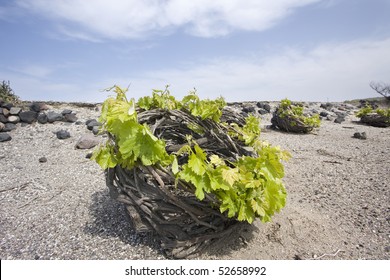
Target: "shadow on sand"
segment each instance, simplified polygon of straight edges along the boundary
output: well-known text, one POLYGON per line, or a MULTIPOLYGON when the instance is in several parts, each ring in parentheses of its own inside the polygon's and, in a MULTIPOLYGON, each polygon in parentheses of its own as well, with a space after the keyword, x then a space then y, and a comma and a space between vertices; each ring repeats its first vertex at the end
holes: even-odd
MULTIPOLYGON (((109 197, 108 191, 100 191, 92 194, 92 201, 89 210, 94 219, 85 225, 84 232, 96 236, 103 238, 118 238, 123 242, 134 246, 141 245, 146 246, 164 256, 168 257, 161 248, 159 244, 157 236, 152 232, 147 232, 137 233, 132 227, 131 221, 126 209, 123 204, 109 197)), ((189 256, 188 258, 197 258, 202 259, 202 256, 208 256, 207 258, 217 259, 229 254, 238 249, 245 247, 253 237, 254 233, 257 229, 255 226, 244 224, 239 229, 227 237, 212 243, 199 254, 189 256)))

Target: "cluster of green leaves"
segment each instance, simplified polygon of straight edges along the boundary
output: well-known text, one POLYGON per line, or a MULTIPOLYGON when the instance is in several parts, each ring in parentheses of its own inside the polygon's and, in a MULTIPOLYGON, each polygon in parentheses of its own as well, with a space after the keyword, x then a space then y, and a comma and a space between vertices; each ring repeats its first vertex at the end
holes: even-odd
POLYGON ((1 84, 0 85, 0 100, 1 98, 4 102, 15 103, 19 102, 19 98, 14 92, 10 85, 10 83, 8 80, 7 82, 3 80, 1 84))
POLYGON ((222 112, 223 107, 227 105, 225 101, 222 97, 212 100, 207 99, 201 100, 197 94, 195 90, 191 92, 180 101, 176 100, 174 96, 171 95, 168 86, 163 90, 153 90, 152 96, 141 97, 138 101, 137 105, 144 110, 157 109, 155 108, 171 110, 178 109, 185 109, 189 110, 192 115, 201 117, 203 119, 211 119, 217 122, 219 122, 222 112))
POLYGON ((190 145, 184 146, 177 154, 186 153, 190 156, 188 162, 181 167, 174 163, 173 171, 177 176, 177 178, 193 184, 196 188, 195 195, 201 201, 207 194, 211 193, 216 196, 221 203, 219 207, 221 212, 227 212, 228 217, 235 217, 240 221, 245 221, 252 223, 257 216, 264 222, 270 221, 275 212, 279 212, 285 205, 286 199, 286 192, 281 179, 284 175, 284 168, 280 160, 287 160, 290 156, 287 152, 283 151, 278 147, 273 147, 266 143, 262 143, 258 142, 257 149, 261 149, 258 157, 243 156, 236 161, 227 163, 225 160, 216 155, 208 156, 196 143, 192 149, 190 145))
POLYGON ((286 117, 298 120, 311 127, 319 127, 321 122, 318 114, 316 114, 309 116, 305 116, 303 106, 300 104, 292 104, 291 100, 286 99, 282 99, 284 100, 281 100, 280 105, 278 109, 278 113, 282 118, 286 118, 286 117))
POLYGON ((116 86, 112 88, 117 95, 116 98, 110 97, 103 104, 102 109, 102 113, 99 120, 103 125, 102 129, 112 135, 115 139, 115 143, 107 140, 106 145, 95 151, 92 158, 97 161, 103 169, 115 167, 118 164, 129 169, 138 164, 149 166, 159 163, 165 166, 169 165, 173 159, 165 150, 165 142, 154 136, 149 127, 145 124, 143 125, 138 122, 137 117, 136 105, 134 100, 127 100, 125 93, 126 91, 116 86))
POLYGON ((113 139, 95 151, 92 158, 100 164, 103 169, 114 167, 118 164, 129 169, 139 165, 149 166, 154 165, 169 167, 176 178, 177 183, 181 180, 192 184, 195 189, 195 196, 202 201, 206 195, 212 195, 218 199, 221 213, 227 212, 228 217, 235 218, 240 221, 253 222, 255 218, 259 218, 264 222, 269 221, 272 215, 284 207, 286 200, 286 191, 282 182, 285 171, 281 161, 289 159, 289 153, 259 140, 260 131, 259 120, 252 116, 246 117, 246 124, 241 127, 236 124, 221 124, 232 137, 242 141, 256 152, 257 157, 243 156, 233 163, 214 154, 208 154, 193 140, 191 135, 187 135, 188 145, 183 146, 177 153, 167 154, 165 147, 165 141, 153 135, 148 125, 137 123, 137 109, 148 110, 158 108, 168 110, 176 109, 185 110, 200 118, 219 121, 225 101, 221 98, 213 101, 209 100, 200 100, 196 93, 192 92, 180 101, 175 100, 169 93, 168 88, 164 91, 154 90, 151 97, 143 97, 136 103, 133 99, 128 100, 125 94, 126 91, 114 85, 113 89, 116 94, 116 98, 110 97, 104 102, 101 116, 99 120, 103 125, 102 129, 110 133, 113 139), (184 158, 188 159, 180 167, 178 161, 184 158))
POLYGON ((211 119, 219 123, 220 118, 222 114, 222 110, 226 105, 225 100, 221 97, 214 100, 204 99, 206 100, 201 100, 194 90, 188 95, 184 97, 181 103, 183 108, 187 108, 191 113, 192 115, 201 117, 201 119, 211 119))
POLYGON ((229 135, 242 141, 247 145, 249 146, 253 146, 255 145, 257 140, 259 139, 261 130, 260 129, 260 120, 254 116, 253 115, 249 115, 245 120, 246 121, 245 126, 241 127, 236 123, 232 123, 228 124, 224 123, 224 124, 226 128, 227 126, 229 135))
POLYGON ((367 115, 372 113, 376 113, 379 115, 390 118, 390 108, 386 109, 383 109, 379 108, 375 110, 370 106, 366 106, 366 107, 360 109, 356 114, 356 116, 360 118, 367 115))
POLYGON ((165 89, 166 90, 163 90, 153 89, 152 96, 148 96, 142 97, 138 100, 138 106, 143 109, 146 110, 155 109, 157 108, 171 110, 176 109, 180 109, 181 105, 170 93, 170 92, 167 85, 165 89))

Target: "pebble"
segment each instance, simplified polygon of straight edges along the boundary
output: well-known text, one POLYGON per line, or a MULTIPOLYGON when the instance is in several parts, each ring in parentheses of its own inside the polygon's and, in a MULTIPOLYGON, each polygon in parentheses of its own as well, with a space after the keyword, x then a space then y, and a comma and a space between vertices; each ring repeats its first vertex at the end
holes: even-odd
POLYGON ((100 125, 102 124, 95 119, 91 119, 86 122, 86 123, 88 130, 91 130, 92 132, 93 128, 93 127, 98 126, 102 126, 100 125))
POLYGON ((12 138, 9 134, 4 132, 0 132, 0 142, 3 142, 10 141, 12 138))
POLYGON ((39 160, 40 163, 44 163, 47 162, 47 158, 45 157, 40 157, 39 160))
POLYGON ((71 137, 70 133, 68 131, 64 130, 60 130, 56 132, 56 135, 58 139, 66 139, 71 137))
POLYGON ((358 132, 355 132, 353 136, 353 138, 361 139, 362 140, 366 140, 367 138, 366 132, 360 132, 362 133, 358 132))
POLYGON ((89 134, 84 134, 86 135, 81 136, 77 142, 75 146, 76 149, 89 149, 94 147, 100 143, 100 139, 94 136, 89 134))

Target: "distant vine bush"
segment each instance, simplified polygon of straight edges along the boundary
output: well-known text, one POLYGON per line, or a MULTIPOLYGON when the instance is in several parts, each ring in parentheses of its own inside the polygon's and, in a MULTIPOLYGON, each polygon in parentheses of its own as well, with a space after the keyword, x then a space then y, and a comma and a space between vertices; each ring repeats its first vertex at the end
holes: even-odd
POLYGON ((360 109, 356 114, 357 117, 361 118, 361 121, 370 125, 380 127, 386 127, 390 126, 390 108, 386 109, 379 108, 374 110, 371 106, 367 106, 365 107, 360 109))
POLYGON ((369 114, 375 113, 381 116, 390 118, 390 108, 386 109, 383 109, 379 108, 374 110, 370 105, 359 110, 356 114, 356 116, 360 118, 369 114))
POLYGON ((289 132, 301 132, 306 133, 311 131, 315 128, 319 127, 321 122, 318 114, 310 115, 305 115, 303 106, 299 104, 294 104, 288 99, 283 99, 278 107, 274 113, 272 120, 273 125, 277 127, 282 130, 289 132))
POLYGON ((129 170, 138 166, 158 166, 174 174, 176 183, 183 181, 194 186, 194 194, 198 200, 202 201, 207 194, 215 197, 219 203, 211 206, 216 207, 230 218, 251 223, 257 218, 264 222, 270 221, 275 212, 279 212, 286 204, 286 190, 283 184, 284 168, 282 161, 289 159, 290 154, 277 146, 273 146, 259 138, 260 134, 259 120, 253 116, 247 117, 245 124, 240 126, 236 123, 219 123, 226 103, 222 97, 215 100, 201 100, 195 92, 191 92, 180 101, 176 100, 169 92, 168 87, 164 90, 153 90, 152 96, 146 96, 139 99, 128 99, 126 95, 127 90, 114 85, 110 90, 116 93, 116 97, 110 97, 103 103, 101 116, 102 130, 110 135, 109 140, 102 146, 95 150, 92 158, 104 169, 113 168, 118 165, 129 170), (160 139, 150 126, 145 123, 140 123, 138 119, 139 113, 147 111, 154 112, 154 110, 171 111, 177 110, 186 112, 202 120, 217 122, 229 137, 244 144, 254 152, 255 156, 242 155, 234 160, 224 158, 203 148, 195 141, 193 134, 204 134, 203 128, 193 123, 187 123, 189 133, 186 137, 188 144, 183 145, 177 152, 168 152, 166 148, 168 139, 160 139))

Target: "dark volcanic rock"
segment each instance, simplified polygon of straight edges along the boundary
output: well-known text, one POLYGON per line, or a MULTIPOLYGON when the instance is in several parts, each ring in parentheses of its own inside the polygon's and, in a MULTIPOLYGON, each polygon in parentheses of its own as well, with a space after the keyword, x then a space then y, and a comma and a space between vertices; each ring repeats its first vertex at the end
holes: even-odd
POLYGON ((78 118, 77 118, 75 113, 68 113, 70 114, 65 114, 64 117, 64 121, 73 123, 77 121, 78 118))
POLYGON ((270 104, 269 104, 265 102, 258 102, 257 105, 258 107, 267 111, 267 113, 270 113, 271 112, 271 108, 270 104))
POLYGON ((65 109, 60 113, 63 115, 71 114, 72 112, 73 111, 69 109, 65 109))
POLYGON ((47 107, 45 103, 38 102, 34 102, 29 106, 31 111, 34 111, 38 113, 42 111, 42 110, 46 110, 47 108, 47 107))
POLYGON ((94 126, 92 130, 93 134, 95 135, 99 134, 100 130, 100 126, 94 126))
POLYGON ((362 140, 366 140, 367 138, 367 136, 365 132, 359 133, 361 132, 355 132, 353 136, 353 138, 361 139, 362 140))
POLYGON ((340 124, 345 121, 345 116, 341 115, 338 115, 336 119, 335 118, 334 122, 340 124))
POLYGON ((37 120, 38 113, 34 111, 22 111, 24 112, 20 112, 19 116, 22 122, 28 123, 30 124, 37 120))
POLYGON ((66 139, 71 137, 69 132, 65 130, 60 130, 56 132, 56 135, 58 139, 66 139))
POLYGON ((11 103, 6 103, 2 105, 2 107, 7 109, 10 110, 13 106, 13 104, 11 103))
POLYGON ((5 125, 2 131, 4 132, 8 132, 16 129, 16 124, 10 123, 5 123, 5 125))
POLYGON ((333 121, 336 123, 341 123, 345 121, 345 118, 341 116, 339 116, 333 121))
POLYGON ((48 118, 46 114, 47 113, 42 112, 40 114, 39 112, 37 119, 38 123, 42 124, 46 124, 48 122, 48 118))
POLYGON ((50 111, 46 114, 47 116, 49 124, 50 123, 54 123, 56 121, 62 121, 63 119, 63 115, 55 112, 54 111, 50 111))
POLYGON ((43 163, 47 162, 47 158, 45 157, 41 157, 40 159, 39 157, 39 162, 42 163, 43 163))
POLYGON ((101 123, 99 122, 95 119, 90 119, 92 120, 88 120, 86 123, 87 127, 87 129, 92 131, 93 129, 93 127, 97 126, 101 126, 101 123))
POLYGON ((330 110, 333 106, 333 104, 328 102, 327 103, 323 103, 319 106, 322 108, 326 110, 330 110))
POLYGON ((258 111, 259 114, 264 115, 269 113, 266 109, 262 108, 261 107, 258 111))
POLYGON ((242 111, 246 113, 254 113, 256 110, 254 106, 250 105, 243 105, 242 111))
POLYGON ((322 117, 326 117, 330 114, 329 113, 325 111, 321 111, 319 115, 322 117))
POLYGON ((0 114, 0 122, 4 123, 8 122, 8 119, 2 114, 0 114))
POLYGON ((10 135, 4 132, 0 132, 0 142, 10 141, 12 138, 10 135))

